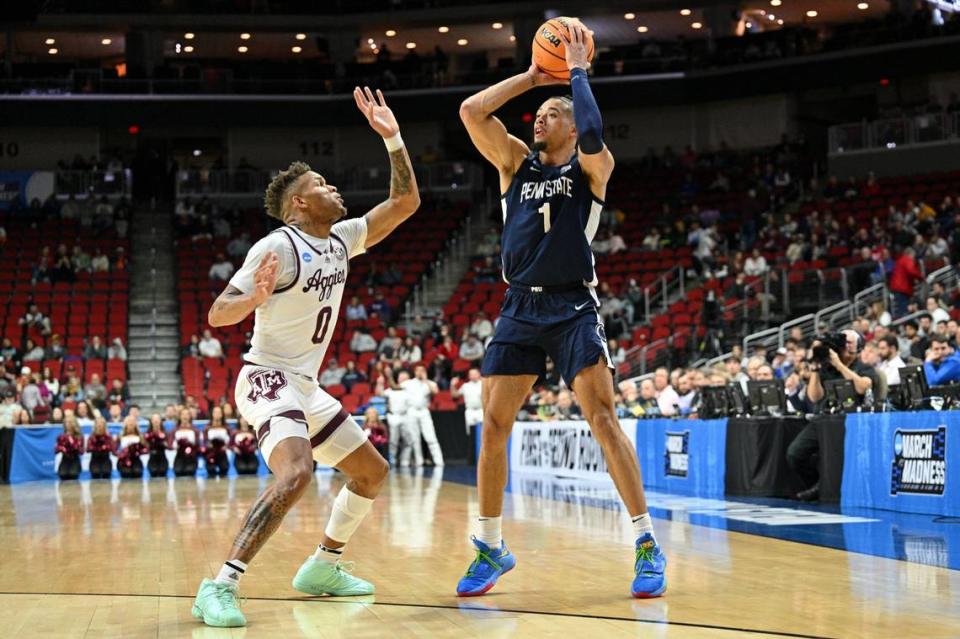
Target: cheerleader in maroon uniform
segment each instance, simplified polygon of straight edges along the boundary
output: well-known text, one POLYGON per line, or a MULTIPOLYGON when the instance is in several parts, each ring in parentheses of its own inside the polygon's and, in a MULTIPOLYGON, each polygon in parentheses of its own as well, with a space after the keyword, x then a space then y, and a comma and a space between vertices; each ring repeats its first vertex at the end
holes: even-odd
POLYGON ((197 459, 202 444, 200 431, 193 426, 190 410, 185 408, 180 413, 180 417, 177 427, 172 434, 172 444, 177 452, 173 465, 175 475, 179 477, 184 476, 194 476, 196 472, 198 463, 197 459))
POLYGON ((159 414, 155 413, 151 416, 148 431, 144 436, 145 442, 150 454, 147 467, 151 477, 166 477, 169 467, 169 463, 166 454, 168 447, 167 435, 163 423, 162 417, 159 414))
POLYGON ((68 411, 64 418, 64 432, 57 438, 55 453, 61 453, 61 460, 57 470, 60 479, 67 480, 77 479, 81 470, 80 456, 84 453, 84 442, 83 435, 73 411, 68 411))
POLYGON ((123 422, 123 429, 116 442, 117 458, 118 456, 117 467, 122 478, 141 478, 143 474, 143 464, 140 456, 147 450, 145 441, 140 431, 139 426, 135 417, 128 415, 123 422))
POLYGON ((257 442, 255 434, 250 424, 241 416, 238 421, 238 427, 232 436, 231 447, 235 453, 234 464, 238 474, 256 474, 259 467, 259 460, 256 454, 257 448, 257 442))
POLYGON ((380 418, 379 413, 375 407, 366 408, 365 415, 364 430, 369 440, 383 457, 387 460, 388 448, 388 433, 386 425, 380 418))
POLYGON ((114 450, 114 442, 107 430, 107 424, 102 415, 97 414, 91 434, 87 442, 87 451, 91 453, 90 470, 92 478, 97 479, 111 478, 112 470, 111 454, 114 450))
POLYGON ((229 462, 227 456, 227 448, 230 440, 229 429, 225 422, 222 407, 214 406, 211 411, 210 420, 204 432, 205 445, 203 450, 208 476, 226 476, 229 469, 229 462))

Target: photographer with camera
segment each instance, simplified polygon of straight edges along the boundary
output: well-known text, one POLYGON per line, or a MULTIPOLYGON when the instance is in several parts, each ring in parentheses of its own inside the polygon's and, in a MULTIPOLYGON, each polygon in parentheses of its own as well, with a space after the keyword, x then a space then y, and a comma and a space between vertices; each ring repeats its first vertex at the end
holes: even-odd
MULTIPOLYGON (((816 413, 822 412, 824 404, 824 383, 832 380, 847 379, 853 383, 858 405, 863 405, 868 395, 879 386, 876 371, 860 361, 859 353, 863 345, 863 337, 857 332, 849 329, 838 333, 828 333, 813 343, 812 354, 807 369, 809 373, 806 390, 807 399, 812 403, 816 413)), ((789 465, 808 487, 797 494, 796 498, 805 501, 816 501, 819 497, 819 473, 815 459, 819 451, 819 443, 815 424, 811 422, 798 434, 788 447, 786 456, 789 465)))

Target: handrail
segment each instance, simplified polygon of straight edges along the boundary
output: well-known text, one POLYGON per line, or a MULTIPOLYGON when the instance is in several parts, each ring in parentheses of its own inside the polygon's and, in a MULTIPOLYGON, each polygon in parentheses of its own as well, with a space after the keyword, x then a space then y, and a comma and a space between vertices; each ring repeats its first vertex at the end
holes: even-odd
POLYGON ((828 316, 825 324, 833 328, 837 318, 845 314, 848 322, 850 322, 854 319, 853 306, 851 302, 844 300, 844 301, 834 304, 818 311, 815 315, 814 321, 815 329, 818 329, 823 323, 823 317, 828 316))
POLYGON ((809 337, 816 334, 815 314, 807 314, 784 323, 779 327, 777 344, 778 342, 778 348, 785 346, 785 336, 793 327, 800 326, 802 330, 805 324, 810 324, 809 330, 803 330, 804 337, 809 337))
POLYGON ((861 315, 861 305, 865 303, 864 313, 874 301, 886 301, 887 293, 885 283, 878 283, 859 292, 854 296, 853 303, 853 312, 855 317, 861 315), (870 301, 863 302, 868 299, 870 301), (877 295, 878 291, 880 295, 877 295))

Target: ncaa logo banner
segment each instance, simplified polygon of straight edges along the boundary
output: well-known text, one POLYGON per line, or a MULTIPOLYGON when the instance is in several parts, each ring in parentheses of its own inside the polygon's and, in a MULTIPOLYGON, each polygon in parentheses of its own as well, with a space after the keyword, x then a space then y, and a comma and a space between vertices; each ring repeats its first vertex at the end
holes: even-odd
POLYGON ((665 456, 665 476, 687 477, 689 465, 689 443, 690 431, 682 432, 666 432, 665 441, 666 445, 665 456))
POLYGON ((905 493, 927 495, 943 495, 946 479, 946 426, 940 426, 935 430, 913 430, 897 429, 894 434, 894 458, 892 463, 891 496, 905 493))

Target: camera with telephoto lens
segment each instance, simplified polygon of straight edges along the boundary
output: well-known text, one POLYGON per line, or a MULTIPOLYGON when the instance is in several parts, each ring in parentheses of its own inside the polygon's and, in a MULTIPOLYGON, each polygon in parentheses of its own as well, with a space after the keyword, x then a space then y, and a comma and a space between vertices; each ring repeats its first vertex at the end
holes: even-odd
POLYGON ((820 343, 812 348, 812 360, 822 365, 830 362, 830 351, 833 350, 839 355, 845 351, 847 346, 847 338, 845 334, 841 333, 828 333, 819 338, 820 343))

